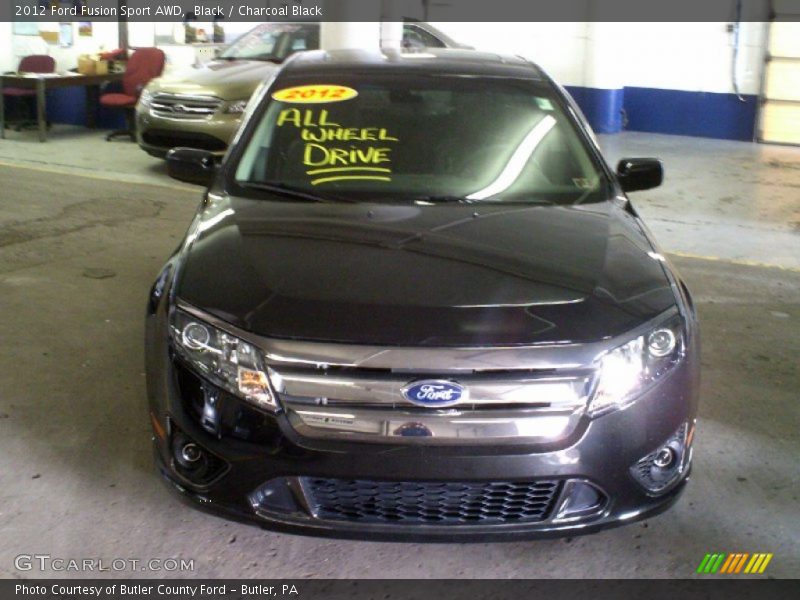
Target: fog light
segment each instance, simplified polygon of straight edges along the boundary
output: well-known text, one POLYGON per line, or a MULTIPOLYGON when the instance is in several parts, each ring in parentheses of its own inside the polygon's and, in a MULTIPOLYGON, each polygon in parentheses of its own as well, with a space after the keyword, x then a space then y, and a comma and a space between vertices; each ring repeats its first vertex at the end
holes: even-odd
POLYGON ((171 450, 173 458, 172 465, 174 471, 185 479, 197 485, 206 485, 219 478, 227 469, 228 464, 210 452, 184 434, 173 427, 174 431, 171 443, 171 450))
POLYGON ((200 448, 195 444, 190 442, 184 445, 181 449, 181 455, 184 462, 190 464, 199 461, 202 457, 202 452, 200 448))
POLYGON ((207 466, 208 460, 201 448, 182 434, 176 434, 173 439, 172 447, 173 454, 176 464, 182 468, 182 474, 198 475, 202 477, 207 466))
POLYGON ((668 447, 663 447, 657 452, 653 462, 655 466, 662 469, 666 469, 672 466, 676 459, 676 454, 672 448, 668 447))
POLYGON ((679 481, 688 463, 687 434, 688 425, 684 424, 656 450, 643 457, 631 467, 631 473, 636 480, 651 493, 656 494, 665 492, 679 481))

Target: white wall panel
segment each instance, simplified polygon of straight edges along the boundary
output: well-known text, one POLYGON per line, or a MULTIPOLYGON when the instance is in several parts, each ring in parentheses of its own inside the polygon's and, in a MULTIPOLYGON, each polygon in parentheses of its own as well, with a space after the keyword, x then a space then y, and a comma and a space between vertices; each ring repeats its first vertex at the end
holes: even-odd
POLYGON ((587 24, 583 66, 584 73, 583 80, 583 86, 599 89, 621 89, 627 84, 628 74, 626 68, 630 58, 628 54, 628 47, 625 41, 625 33, 630 26, 626 23, 605 23, 598 22, 587 24))
POLYGON ((324 50, 357 49, 376 50, 380 49, 380 40, 381 26, 379 22, 322 22, 321 27, 320 45, 324 50))
MULTIPOLYGON (((734 36, 726 30, 726 23, 631 23, 625 33, 630 59, 625 65, 627 86, 727 93, 733 92, 732 65, 734 50, 733 42, 734 36)), ((738 79, 740 91, 744 94, 758 94, 760 85, 763 50, 763 23, 742 23, 740 31, 740 49, 738 65, 738 79)))
MULTIPOLYGON (((93 35, 89 37, 78 36, 78 23, 73 23, 73 47, 63 48, 56 44, 49 44, 40 37, 36 36, 11 35, 7 37, 2 34, 6 25, 11 32, 11 23, 0 23, 0 60, 4 71, 16 68, 21 58, 31 54, 46 54, 52 56, 56 61, 56 67, 58 71, 65 71, 76 67, 78 55, 82 54, 114 49, 118 46, 118 32, 117 23, 105 22, 95 22, 93 26, 93 35), (8 49, 3 44, 8 44, 8 49)), ((59 23, 42 23, 41 28, 57 29, 59 23)))
POLYGON ((587 23, 581 22, 549 23, 492 23, 470 22, 437 22, 432 24, 457 41, 474 46, 478 50, 523 56, 539 64, 551 75, 564 85, 584 85, 584 62, 587 37, 587 23))
MULTIPOLYGON (((621 80, 625 86, 728 93, 733 92, 731 69, 733 57, 733 35, 726 30, 726 23, 434 23, 456 40, 472 45, 481 50, 522 55, 538 63, 563 84, 593 87, 608 87, 621 80), (597 43, 599 34, 607 36, 601 48, 603 56, 588 56, 587 42, 597 43)), ((760 87, 765 25, 761 23, 742 23, 740 31, 739 86, 743 94, 757 94, 760 87)))
POLYGON ((10 71, 15 69, 17 65, 17 61, 16 61, 12 51, 12 22, 0 22, 0 72, 10 71))
POLYGON ((326 50, 347 49, 357 49, 376 50, 380 49, 380 38, 381 26, 379 21, 382 11, 381 3, 373 0, 346 0, 335 3, 325 5, 325 14, 330 18, 340 19, 340 22, 321 22, 320 41, 321 48, 326 50), (374 19, 374 21, 355 21, 355 19, 374 19))

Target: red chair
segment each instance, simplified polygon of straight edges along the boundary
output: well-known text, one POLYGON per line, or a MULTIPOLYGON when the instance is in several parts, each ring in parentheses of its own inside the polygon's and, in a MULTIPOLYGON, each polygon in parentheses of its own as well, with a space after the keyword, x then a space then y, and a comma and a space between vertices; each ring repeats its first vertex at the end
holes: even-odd
MULTIPOLYGON (((21 58, 17 71, 21 73, 54 73, 56 68, 56 62, 53 57, 46 55, 32 55, 21 58)), ((14 97, 24 99, 36 96, 36 90, 28 88, 3 87, 3 97, 14 97)), ((26 120, 14 126, 16 131, 20 131, 25 127, 36 124, 34 120, 26 120)), ((31 111, 35 116, 35 110, 31 111)))
POLYGON ((106 140, 111 140, 116 137, 125 136, 135 141, 134 110, 140 94, 150 80, 161 75, 165 62, 165 53, 158 48, 140 48, 133 52, 127 63, 124 77, 122 83, 122 93, 107 93, 100 96, 100 103, 104 106, 124 110, 127 125, 127 129, 112 132, 106 136, 106 140))

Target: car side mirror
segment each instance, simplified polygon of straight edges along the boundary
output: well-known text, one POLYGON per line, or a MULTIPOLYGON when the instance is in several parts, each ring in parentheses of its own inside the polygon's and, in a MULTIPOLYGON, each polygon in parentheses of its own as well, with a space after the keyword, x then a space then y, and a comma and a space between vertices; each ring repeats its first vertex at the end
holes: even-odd
POLYGON ((658 159, 652 158, 625 158, 619 161, 617 168, 617 177, 622 188, 626 192, 650 189, 660 186, 662 184, 664 175, 662 162, 658 159))
POLYGON ((207 151, 197 149, 180 147, 171 149, 166 155, 168 176, 180 181, 199 185, 208 186, 212 183, 217 171, 215 156, 207 151))

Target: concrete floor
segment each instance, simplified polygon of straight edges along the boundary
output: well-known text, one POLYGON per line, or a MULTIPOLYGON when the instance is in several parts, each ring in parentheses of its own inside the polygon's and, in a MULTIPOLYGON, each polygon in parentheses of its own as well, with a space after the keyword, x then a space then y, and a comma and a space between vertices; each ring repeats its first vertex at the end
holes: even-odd
MULTIPOLYGON (((142 325, 145 295, 161 264, 184 233, 199 197, 199 190, 167 180, 162 164, 126 142, 106 144, 99 133, 57 127, 49 144, 36 144, 33 134, 13 134, 0 144, 0 361, 0 577, 53 577, 73 574, 15 570, 14 556, 39 553, 64 558, 142 559, 180 557, 194 559, 195 577, 690 577, 706 552, 774 552, 767 574, 778 578, 800 575, 800 487, 798 419, 800 412, 800 149, 628 133, 601 140, 610 161, 624 155, 655 155, 664 158, 668 176, 662 189, 635 194, 633 200, 691 285, 699 308, 703 333, 703 388, 692 482, 682 500, 670 511, 650 521, 579 538, 521 543, 429 545, 336 541, 275 534, 199 513, 184 506, 163 487, 152 470, 142 357, 142 325)), ((159 576, 165 573, 122 572, 124 576, 159 576)))

